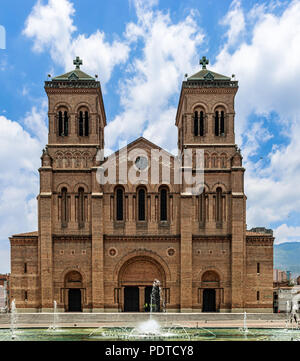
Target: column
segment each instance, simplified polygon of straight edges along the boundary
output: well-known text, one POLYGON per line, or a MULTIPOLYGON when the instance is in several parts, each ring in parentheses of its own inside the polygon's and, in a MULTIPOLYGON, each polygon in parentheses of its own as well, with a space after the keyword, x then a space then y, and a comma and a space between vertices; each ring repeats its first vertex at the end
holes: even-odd
POLYGON ((53 253, 52 230, 52 194, 51 190, 52 182, 52 168, 48 166, 39 168, 40 176, 40 193, 38 198, 39 224, 39 251, 40 267, 39 267, 41 279, 41 302, 42 312, 48 312, 53 310, 53 253))
POLYGON ((103 193, 99 191, 101 190, 96 178, 97 166, 92 169, 92 184, 91 207, 92 236, 92 312, 104 312, 104 255, 103 232, 103 193))
POLYGON ((181 264, 180 285, 180 306, 181 312, 192 312, 192 195, 181 193, 181 241, 180 245, 181 247, 180 260, 181 264))
POLYGON ((232 168, 232 198, 231 203, 232 237, 231 251, 232 273, 232 312, 239 312, 243 311, 244 303, 244 285, 245 263, 245 202, 244 200, 245 196, 243 192, 243 178, 244 168, 240 167, 232 168))
POLYGON ((139 286, 139 310, 140 312, 144 312, 145 298, 145 287, 143 286, 139 286))
POLYGON ((104 256, 103 233, 103 194, 95 194, 95 192, 92 196, 91 206, 92 210, 91 212, 92 214, 92 306, 93 312, 104 312, 104 256))

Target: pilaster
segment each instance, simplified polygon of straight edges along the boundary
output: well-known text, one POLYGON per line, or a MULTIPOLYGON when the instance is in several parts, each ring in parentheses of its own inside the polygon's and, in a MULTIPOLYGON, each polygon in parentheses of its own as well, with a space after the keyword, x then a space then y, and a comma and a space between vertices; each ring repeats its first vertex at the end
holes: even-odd
POLYGON ((180 267, 181 271, 180 276, 180 304, 181 312, 192 312, 192 194, 181 193, 181 227, 180 256, 180 267))

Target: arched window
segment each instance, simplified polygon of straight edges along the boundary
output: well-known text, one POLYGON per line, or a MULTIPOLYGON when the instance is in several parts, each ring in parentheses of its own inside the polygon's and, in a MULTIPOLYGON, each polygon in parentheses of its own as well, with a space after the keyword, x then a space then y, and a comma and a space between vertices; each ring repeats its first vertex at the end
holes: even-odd
POLYGON ((217 154, 212 154, 211 159, 211 168, 218 168, 218 161, 217 154))
POLYGON ((62 227, 67 227, 68 219, 68 201, 67 192, 67 188, 63 187, 61 191, 61 217, 62 227))
POLYGON ((217 136, 221 135, 219 133, 219 113, 217 110, 215 113, 215 135, 217 136))
POLYGON ((221 168, 226 168, 227 166, 227 159, 226 154, 221 154, 220 161, 221 165, 220 163, 221 168))
POLYGON ((204 189, 202 193, 199 197, 199 220, 200 224, 204 224, 206 220, 206 198, 205 191, 204 189))
POLYGON ((79 111, 78 128, 78 135, 81 136, 89 136, 89 112, 84 108, 79 111))
POLYGON ((84 194, 84 190, 83 188, 79 188, 78 191, 78 223, 80 228, 84 226, 85 219, 84 194))
POLYGON ((124 193, 122 188, 117 188, 116 193, 116 220, 119 221, 123 221, 124 219, 124 193))
POLYGON ((204 136, 205 129, 204 124, 204 111, 202 110, 196 110, 194 113, 194 135, 197 136, 204 136))
POLYGON ((205 168, 209 168, 209 156, 206 152, 204 155, 204 166, 205 168))
POLYGON ((202 110, 200 113, 200 136, 204 136, 204 114, 202 110))
POLYGON ((194 135, 197 136, 198 136, 198 111, 195 111, 194 116, 194 135))
POLYGON ((145 189, 142 188, 138 190, 138 220, 141 221, 145 221, 146 219, 146 194, 145 189))
POLYGON ((162 188, 160 191, 160 220, 163 221, 167 221, 168 217, 168 191, 166 188, 162 188))
POLYGON ((218 223, 222 223, 223 219, 222 204, 222 190, 219 186, 216 191, 216 222, 218 223))
POLYGON ((63 112, 61 111, 59 111, 59 116, 58 114, 59 120, 59 128, 58 126, 59 130, 59 136, 62 136, 63 134, 63 112))
POLYGON ((88 111, 85 111, 85 136, 89 136, 89 115, 88 111))
POLYGON ((69 118, 67 110, 63 110, 63 109, 58 112, 58 135, 61 136, 68 136, 68 128, 69 118))
POLYGON ((218 136, 224 136, 225 134, 225 112, 222 108, 218 108, 215 112, 215 135, 218 136))
POLYGON ((220 135, 224 136, 225 134, 225 118, 224 111, 221 111, 220 120, 220 135))

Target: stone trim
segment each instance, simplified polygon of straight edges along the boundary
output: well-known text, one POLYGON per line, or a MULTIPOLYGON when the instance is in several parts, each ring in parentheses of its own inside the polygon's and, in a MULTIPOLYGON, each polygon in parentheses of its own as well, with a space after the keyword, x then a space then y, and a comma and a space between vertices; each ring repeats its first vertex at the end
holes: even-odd
POLYGON ((176 242, 180 239, 180 235, 175 235, 167 236, 169 235, 164 236, 160 235, 154 236, 153 235, 149 236, 143 236, 145 235, 139 236, 133 236, 113 235, 104 235, 103 237, 104 241, 111 242, 121 241, 122 242, 138 242, 136 241, 149 242, 176 242))
POLYGON ((267 236, 246 236, 246 242, 247 246, 273 246, 273 243, 275 238, 273 236, 269 236, 265 235, 267 236))
POLYGON ((231 235, 223 235, 225 236, 217 235, 210 235, 206 236, 200 235, 193 235, 192 238, 193 241, 203 242, 212 241, 224 241, 228 242, 231 241, 231 235))
POLYGON ((59 242, 64 241, 92 241, 92 236, 90 235, 83 236, 81 235, 52 235, 53 241, 59 242))
POLYGON ((92 198, 103 198, 103 193, 95 193, 97 192, 91 194, 92 198))
POLYGON ((41 192, 39 195, 39 197, 46 198, 50 198, 52 196, 52 192, 41 192))
POLYGON ((21 237, 11 237, 9 238, 11 245, 20 245, 24 246, 37 245, 38 243, 38 236, 24 237, 25 236, 21 237))

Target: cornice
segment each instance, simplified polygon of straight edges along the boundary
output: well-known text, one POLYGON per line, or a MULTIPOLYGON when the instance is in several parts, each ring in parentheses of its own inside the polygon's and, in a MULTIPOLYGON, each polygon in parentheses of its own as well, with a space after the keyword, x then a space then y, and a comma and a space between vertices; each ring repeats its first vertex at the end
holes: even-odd
POLYGON ((246 236, 246 240, 247 246, 273 246, 274 240, 275 238, 271 236, 265 235, 267 236, 260 235, 262 236, 246 236))
POLYGON ((11 237, 9 238, 11 245, 16 245, 29 246, 33 245, 37 246, 38 242, 38 236, 34 236, 26 237, 22 236, 24 237, 11 237))
POLYGON ((61 242, 68 241, 90 241, 92 240, 92 236, 90 235, 78 235, 74 234, 76 235, 52 235, 53 241, 61 242))
POLYGON ((228 242, 231 241, 231 235, 222 235, 224 236, 218 235, 206 235, 208 236, 202 235, 193 235, 192 238, 193 241, 202 242, 207 242, 207 241, 211 242, 213 241, 217 242, 224 241, 228 242))
POLYGON ((145 242, 164 242, 177 241, 180 239, 180 235, 159 235, 137 236, 111 235, 104 235, 103 238, 106 241, 110 241, 115 242, 113 241, 132 242, 136 242, 140 241, 145 242))

